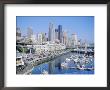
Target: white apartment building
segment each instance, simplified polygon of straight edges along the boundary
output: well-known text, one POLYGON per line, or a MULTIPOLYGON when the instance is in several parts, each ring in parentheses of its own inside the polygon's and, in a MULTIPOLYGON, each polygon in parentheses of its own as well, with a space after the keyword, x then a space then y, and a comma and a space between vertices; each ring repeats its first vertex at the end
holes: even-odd
POLYGON ((42 35, 43 34, 39 33, 37 39, 39 44, 42 44, 42 35))
POLYGON ((42 52, 51 51, 52 52, 53 51, 62 50, 66 48, 67 47, 63 44, 59 44, 46 42, 48 43, 44 45, 34 45, 34 47, 36 50, 36 52, 42 52))

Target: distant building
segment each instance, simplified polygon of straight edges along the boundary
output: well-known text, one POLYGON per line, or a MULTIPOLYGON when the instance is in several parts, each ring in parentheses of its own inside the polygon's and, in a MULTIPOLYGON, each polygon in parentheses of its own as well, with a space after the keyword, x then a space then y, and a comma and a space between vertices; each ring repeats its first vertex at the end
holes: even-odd
POLYGON ((72 39, 72 43, 73 47, 76 47, 78 45, 78 41, 77 34, 75 33, 73 33, 71 39, 72 39))
POLYGON ((52 51, 53 52, 57 50, 62 50, 66 48, 67 47, 63 44, 60 44, 48 42, 44 45, 34 45, 34 46, 36 50, 36 52, 48 51, 52 51))
POLYGON ((45 38, 44 40, 46 43, 47 39, 47 33, 45 33, 45 38))
POLYGON ((60 41, 60 43, 62 43, 63 37, 62 25, 58 25, 58 30, 59 34, 58 32, 58 38, 60 41))
POLYGON ((72 41, 70 37, 68 37, 67 40, 67 48, 71 48, 72 46, 72 41))
POLYGON ((37 36, 38 42, 40 44, 42 44, 42 34, 40 32, 37 36))
POLYGON ((67 33, 65 32, 63 32, 63 44, 67 45, 67 33))
POLYGON ((21 36, 21 32, 20 28, 17 27, 16 30, 16 36, 22 37, 21 36))
POLYGON ((36 35, 32 34, 34 35, 31 35, 31 37, 32 43, 36 44, 37 42, 36 35))
POLYGON ((32 27, 28 27, 27 30, 27 37, 30 38, 32 37, 30 36, 34 34, 33 33, 32 27))
POLYGON ((59 35, 58 29, 55 29, 55 39, 58 40, 58 33, 59 35))
POLYGON ((47 40, 46 33, 42 33, 42 42, 46 42, 47 40))
POLYGON ((55 29, 53 24, 51 23, 49 23, 49 28, 48 39, 49 41, 54 42, 55 40, 55 29))
POLYGON ((18 42, 21 38, 21 32, 20 28, 17 27, 16 30, 16 39, 18 42))
POLYGON ((80 46, 81 46, 81 39, 79 40, 78 41, 77 45, 80 46))

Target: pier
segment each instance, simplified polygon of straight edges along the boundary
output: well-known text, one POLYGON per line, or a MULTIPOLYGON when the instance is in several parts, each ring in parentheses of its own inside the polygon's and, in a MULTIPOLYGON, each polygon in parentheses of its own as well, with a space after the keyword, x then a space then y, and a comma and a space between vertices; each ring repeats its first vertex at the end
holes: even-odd
POLYGON ((94 55, 94 51, 93 48, 88 47, 91 48, 86 51, 85 50, 84 48, 74 49, 71 50, 71 52, 82 54, 90 55, 94 55))
POLYGON ((87 68, 75 67, 65 67, 68 69, 74 69, 85 70, 94 70, 94 68, 87 68))

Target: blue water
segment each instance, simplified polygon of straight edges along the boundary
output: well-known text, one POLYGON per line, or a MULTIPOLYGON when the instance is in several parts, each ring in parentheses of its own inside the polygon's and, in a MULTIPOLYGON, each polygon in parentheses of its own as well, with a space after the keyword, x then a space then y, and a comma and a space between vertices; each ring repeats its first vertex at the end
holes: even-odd
MULTIPOLYGON (((70 57, 72 55, 76 53, 67 53, 69 54, 63 55, 54 59, 50 61, 39 65, 33 68, 35 69, 32 70, 32 74, 42 74, 43 69, 44 70, 48 71, 49 74, 94 74, 94 70, 90 70, 90 71, 85 70, 71 69, 62 69, 61 67, 61 63, 65 61, 65 59, 70 57)), ((91 68, 89 67, 94 67, 94 62, 92 62, 88 64, 85 66, 88 67, 91 68)), ((76 66, 73 61, 71 61, 67 64, 70 66, 76 66)))

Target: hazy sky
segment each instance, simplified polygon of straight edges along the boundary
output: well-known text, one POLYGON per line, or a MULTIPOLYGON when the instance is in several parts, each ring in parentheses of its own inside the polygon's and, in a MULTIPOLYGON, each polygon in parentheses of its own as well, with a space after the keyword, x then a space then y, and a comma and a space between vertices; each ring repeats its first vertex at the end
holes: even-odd
POLYGON ((85 40, 87 40, 89 42, 94 42, 94 16, 17 16, 16 19, 16 23, 17 27, 19 27, 21 29, 22 35, 26 35, 27 33, 27 29, 28 27, 32 27, 34 33, 36 34, 42 32, 48 33, 49 27, 49 23, 51 22, 53 23, 55 28, 58 28, 58 25, 62 25, 63 32, 64 31, 66 31, 68 35, 68 37, 70 37, 72 33, 77 33, 78 37, 78 39, 85 40))

